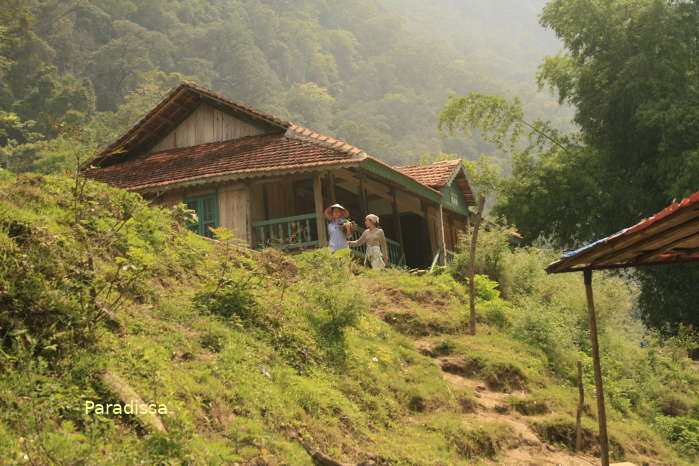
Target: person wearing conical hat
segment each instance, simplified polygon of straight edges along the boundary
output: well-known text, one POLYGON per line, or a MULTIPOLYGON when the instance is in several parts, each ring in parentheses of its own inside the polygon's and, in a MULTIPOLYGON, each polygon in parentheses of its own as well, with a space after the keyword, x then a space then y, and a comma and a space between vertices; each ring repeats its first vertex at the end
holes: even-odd
POLYGON ((361 246, 366 244, 366 251, 364 263, 368 261, 373 269, 381 270, 385 268, 385 264, 389 257, 387 248, 387 244, 384 232, 379 226, 379 217, 374 214, 368 214, 365 219, 365 224, 367 228, 358 240, 354 241, 349 241, 349 246, 361 246))
POLYGON ((332 252, 348 248, 348 237, 350 237, 352 233, 351 228, 347 228, 351 225, 347 219, 349 216, 349 211, 339 204, 334 204, 327 208, 324 213, 329 222, 327 227, 329 240, 328 245, 332 252))

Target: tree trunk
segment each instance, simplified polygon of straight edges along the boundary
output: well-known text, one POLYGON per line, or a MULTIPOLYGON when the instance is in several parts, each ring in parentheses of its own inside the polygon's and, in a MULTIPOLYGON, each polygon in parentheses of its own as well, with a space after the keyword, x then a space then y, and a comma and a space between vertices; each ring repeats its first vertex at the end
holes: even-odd
POLYGON ((477 247, 478 234, 482 220, 485 203, 485 196, 479 196, 478 208, 474 225, 471 237, 469 260, 469 271, 468 269, 470 317, 469 329, 471 335, 476 335, 476 319, 475 296, 475 263, 477 247))

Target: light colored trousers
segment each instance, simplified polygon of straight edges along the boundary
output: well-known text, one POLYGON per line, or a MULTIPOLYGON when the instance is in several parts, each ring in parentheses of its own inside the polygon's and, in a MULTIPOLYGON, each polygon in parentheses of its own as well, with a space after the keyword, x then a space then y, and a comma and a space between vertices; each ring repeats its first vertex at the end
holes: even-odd
POLYGON ((365 265, 368 260, 371 265, 372 269, 378 269, 380 270, 385 268, 385 263, 382 256, 381 246, 370 246, 368 245, 366 249, 366 255, 364 261, 365 265))

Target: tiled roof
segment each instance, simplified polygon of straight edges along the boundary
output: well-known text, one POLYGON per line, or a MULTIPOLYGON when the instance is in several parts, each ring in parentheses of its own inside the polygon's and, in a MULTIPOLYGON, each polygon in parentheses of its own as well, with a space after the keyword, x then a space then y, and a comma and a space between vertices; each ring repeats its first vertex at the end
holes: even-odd
POLYGON ((354 155, 365 154, 362 150, 345 142, 314 132, 312 130, 293 124, 287 129, 287 136, 292 138, 304 140, 325 145, 345 152, 354 155))
POLYGON ((175 184, 206 182, 245 176, 265 175, 273 171, 290 172, 323 166, 339 166, 373 160, 430 191, 439 192, 413 175, 389 166, 352 145, 323 135, 258 110, 191 83, 183 83, 168 94, 163 100, 122 136, 108 147, 96 158, 82 168, 87 177, 123 188, 138 191, 153 189, 175 184), (186 118, 202 101, 233 113, 240 114, 266 129, 268 134, 149 153, 150 148, 165 134, 186 118))
POLYGON ((394 169, 415 179, 421 183, 436 189, 452 184, 454 180, 461 190, 466 204, 471 206, 475 206, 474 196, 463 170, 462 160, 458 159, 436 162, 429 164, 425 164, 401 166, 395 166, 394 169))
POLYGON ((121 163, 88 169, 85 175, 93 179, 131 190, 140 190, 196 180, 204 181, 225 176, 263 174, 272 171, 297 171, 322 166, 359 163, 363 158, 361 151, 340 141, 326 140, 327 144, 312 142, 282 134, 246 137, 222 142, 210 143, 158 152, 128 159, 121 163))
POLYGON ((433 187, 439 188, 447 185, 451 179, 455 170, 462 162, 458 159, 453 160, 449 160, 427 164, 418 165, 396 166, 392 168, 414 178, 424 184, 433 187))

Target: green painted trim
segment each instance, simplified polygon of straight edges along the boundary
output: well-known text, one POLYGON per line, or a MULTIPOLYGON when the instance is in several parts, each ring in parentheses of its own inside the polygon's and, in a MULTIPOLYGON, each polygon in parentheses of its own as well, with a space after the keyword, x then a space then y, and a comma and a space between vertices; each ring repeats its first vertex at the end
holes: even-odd
POLYGON ((451 210, 463 215, 468 216, 469 214, 469 210, 460 188, 457 186, 450 185, 439 188, 443 195, 442 200, 442 205, 443 205, 451 210), (456 205, 452 203, 452 192, 456 192, 456 196, 458 204, 456 205))
POLYGON ((253 222, 252 225, 253 228, 261 227, 265 226, 291 222, 296 221, 315 219, 317 214, 313 213, 311 214, 306 214, 302 215, 283 218, 278 218, 262 221, 253 222))
POLYGON ((196 204, 195 211, 197 212, 198 222, 189 226, 190 229, 202 236, 206 236, 207 231, 206 228, 211 226, 216 229, 220 226, 219 221, 219 205, 217 192, 210 194, 201 196, 189 197, 183 197, 183 201, 185 205, 191 202, 196 204), (207 222, 206 223, 202 222, 203 214, 203 202, 210 199, 213 199, 213 221, 207 222))
POLYGON ((394 182, 421 196, 438 203, 442 203, 443 196, 409 177, 389 167, 367 157, 360 164, 361 167, 374 174, 394 182))

